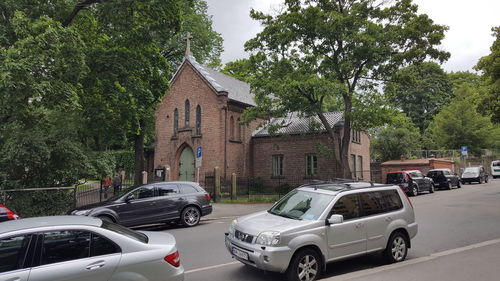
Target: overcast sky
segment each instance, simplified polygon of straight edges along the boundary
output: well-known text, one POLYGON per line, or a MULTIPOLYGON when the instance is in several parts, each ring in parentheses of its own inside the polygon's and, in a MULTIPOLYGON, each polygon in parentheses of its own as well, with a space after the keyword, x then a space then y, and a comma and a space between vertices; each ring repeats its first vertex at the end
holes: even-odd
MULTIPOLYGON (((443 42, 441 48, 451 53, 451 57, 443 66, 446 71, 471 71, 479 58, 490 53, 489 49, 494 39, 491 32, 491 27, 500 25, 500 1, 496 0, 413 0, 419 7, 419 13, 426 13, 433 19, 435 23, 447 25, 449 29, 443 42)), ((284 1, 280 0, 206 0, 209 6, 208 12, 213 16, 214 29, 220 33, 224 39, 224 52, 221 58, 224 63, 249 56, 244 51, 243 44, 261 30, 260 24, 249 17, 249 13, 251 8, 261 11, 267 12, 277 8, 284 1)))

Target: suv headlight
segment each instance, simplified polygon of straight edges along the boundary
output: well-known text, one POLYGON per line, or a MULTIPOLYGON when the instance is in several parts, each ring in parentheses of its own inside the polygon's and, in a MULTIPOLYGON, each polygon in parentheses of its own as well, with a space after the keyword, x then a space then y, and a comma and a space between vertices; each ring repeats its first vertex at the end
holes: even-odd
POLYGON ((236 219, 232 221, 229 227, 229 231, 230 235, 234 236, 235 232, 235 228, 237 224, 237 219, 236 219))
POLYGON ((270 231, 267 231, 260 233, 258 237, 257 238, 256 243, 259 244, 267 246, 274 246, 279 244, 280 242, 280 232, 270 231))
POLYGON ((71 214, 73 215, 84 216, 88 215, 91 211, 92 210, 77 210, 79 211, 75 211, 71 214))

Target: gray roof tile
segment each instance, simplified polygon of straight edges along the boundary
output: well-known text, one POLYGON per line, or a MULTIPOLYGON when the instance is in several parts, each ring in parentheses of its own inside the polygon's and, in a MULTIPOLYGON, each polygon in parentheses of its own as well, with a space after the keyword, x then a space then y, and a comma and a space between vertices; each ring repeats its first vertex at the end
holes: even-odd
MULTIPOLYGON (((260 137, 271 136, 269 129, 270 126, 278 126, 276 134, 280 135, 281 134, 292 135, 323 132, 327 132, 317 115, 307 117, 303 116, 297 112, 292 112, 285 117, 273 118, 266 124, 262 127, 253 132, 252 137, 260 137)), ((343 121, 342 112, 328 112, 324 114, 331 127, 342 125, 343 121)))

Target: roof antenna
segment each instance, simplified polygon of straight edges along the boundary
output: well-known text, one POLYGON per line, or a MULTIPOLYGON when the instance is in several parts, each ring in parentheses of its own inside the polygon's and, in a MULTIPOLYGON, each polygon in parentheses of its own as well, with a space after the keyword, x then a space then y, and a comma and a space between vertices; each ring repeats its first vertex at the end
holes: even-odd
POLYGON ((192 56, 191 49, 191 41, 193 38, 193 37, 190 32, 188 32, 185 39, 186 41, 186 49, 185 54, 186 58, 188 56, 192 56))

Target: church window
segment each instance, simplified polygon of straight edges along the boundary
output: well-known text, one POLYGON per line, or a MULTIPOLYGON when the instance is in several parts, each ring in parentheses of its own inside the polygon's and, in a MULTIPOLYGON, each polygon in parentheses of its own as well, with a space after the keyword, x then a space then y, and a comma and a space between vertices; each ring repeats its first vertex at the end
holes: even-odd
POLYGON ((199 104, 196 109, 196 126, 195 131, 196 129, 196 135, 201 135, 201 108, 199 104))
POLYGON ((240 118, 238 118, 236 124, 235 123, 236 129, 236 138, 237 140, 241 140, 242 139, 241 132, 241 127, 240 122, 241 122, 240 118))
POLYGON ((230 139, 233 140, 234 138, 234 119, 232 115, 230 118, 229 127, 230 139))
POLYGON ((189 127, 190 111, 190 104, 189 100, 186 100, 185 103, 185 127, 189 127))
POLYGON ((283 155, 272 155, 272 176, 275 177, 279 177, 283 176, 283 155))
POLYGON ((318 168, 317 161, 317 156, 314 154, 308 154, 310 155, 306 155, 306 176, 312 177, 317 175, 318 168))
POLYGON ((179 126, 179 115, 177 107, 174 111, 174 116, 173 120, 174 124, 173 125, 174 135, 177 135, 179 126))

